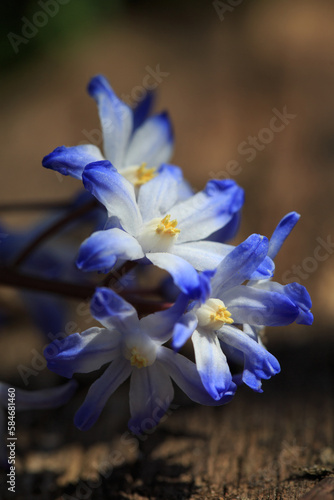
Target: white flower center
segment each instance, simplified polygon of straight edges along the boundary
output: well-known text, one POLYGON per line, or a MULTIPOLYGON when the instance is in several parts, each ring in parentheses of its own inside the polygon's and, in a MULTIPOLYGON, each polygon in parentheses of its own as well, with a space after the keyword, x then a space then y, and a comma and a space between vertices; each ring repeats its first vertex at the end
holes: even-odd
POLYGON ((147 367, 153 364, 156 360, 156 356, 157 346, 152 340, 148 338, 144 341, 142 338, 138 339, 133 338, 133 339, 127 342, 124 347, 124 356, 130 361, 131 365, 140 368, 147 367))
POLYGON ((145 253, 154 252, 168 252, 174 244, 181 230, 177 228, 177 219, 170 221, 171 215, 166 215, 163 219, 155 218, 145 224, 137 238, 138 241, 141 245, 145 253))
POLYGON ((224 302, 219 299, 209 298, 196 312, 198 320, 198 326, 209 329, 214 330, 218 330, 225 324, 232 324, 233 320, 230 313, 225 306, 224 302))
POLYGON ((130 166, 125 168, 121 171, 122 175, 136 187, 139 187, 155 177, 156 175, 156 167, 148 168, 146 167, 146 163, 142 163, 141 165, 130 166))

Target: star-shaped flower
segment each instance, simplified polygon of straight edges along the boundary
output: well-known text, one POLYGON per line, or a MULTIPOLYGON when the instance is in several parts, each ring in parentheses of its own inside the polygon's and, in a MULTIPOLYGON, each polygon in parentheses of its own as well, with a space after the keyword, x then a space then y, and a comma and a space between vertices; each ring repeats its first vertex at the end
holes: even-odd
POLYGON ((43 166, 78 179, 82 178, 83 170, 88 163, 106 159, 110 161, 116 169, 137 187, 139 187, 156 176, 160 165, 169 161, 173 150, 173 136, 171 124, 168 116, 165 112, 148 117, 150 109, 150 93, 137 109, 133 110, 116 96, 105 77, 98 75, 91 80, 88 86, 88 92, 95 100, 97 104, 103 133, 103 154, 98 146, 90 144, 68 147, 62 146, 57 148, 43 159, 43 166))
POLYGON ((130 430, 137 434, 156 426, 173 400, 174 392, 171 379, 194 401, 207 405, 223 404, 229 401, 234 394, 235 384, 231 383, 219 401, 213 400, 203 386, 194 363, 163 345, 170 339, 175 322, 182 313, 187 302, 182 296, 170 309, 146 316, 139 320, 136 309, 110 289, 98 288, 92 300, 91 309, 93 315, 105 328, 93 327, 83 332, 73 334, 61 341, 52 342, 44 351, 50 369, 63 376, 70 378, 76 373, 89 373, 109 363, 105 371, 92 385, 83 404, 75 415, 75 424, 82 430, 90 428, 96 421, 110 396, 130 376, 130 405, 131 419, 129 423, 130 430))
POLYGON ((267 280, 248 282, 268 254, 269 243, 267 238, 254 234, 238 246, 223 259, 211 280, 211 290, 204 301, 198 300, 192 303, 192 308, 183 316, 174 329, 173 342, 174 347, 177 351, 191 335, 194 348, 197 367, 204 385, 213 398, 219 399, 230 385, 232 377, 227 359, 231 357, 243 365, 242 381, 255 390, 261 392, 261 379, 267 379, 280 371, 279 362, 262 346, 255 331, 266 326, 281 326, 296 322, 310 324, 313 318, 309 310, 311 303, 309 295, 304 287, 296 283, 284 286, 267 280))

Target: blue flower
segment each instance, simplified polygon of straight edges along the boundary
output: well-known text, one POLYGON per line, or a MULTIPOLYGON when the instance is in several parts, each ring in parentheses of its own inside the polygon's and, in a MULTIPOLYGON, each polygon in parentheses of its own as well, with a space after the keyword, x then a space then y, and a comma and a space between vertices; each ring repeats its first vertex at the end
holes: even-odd
POLYGON ((280 371, 279 362, 262 346, 257 331, 265 326, 280 326, 289 324, 295 321, 303 323, 302 311, 308 311, 311 305, 310 298, 305 288, 297 284, 285 286, 265 280, 245 283, 252 277, 267 256, 269 245, 267 238, 254 234, 238 246, 223 259, 211 281, 211 291, 204 303, 197 301, 192 304, 192 309, 185 314, 175 327, 173 335, 173 347, 178 350, 191 335, 194 348, 196 362, 203 384, 213 398, 219 399, 230 385, 232 378, 227 359, 231 357, 243 364, 242 381, 255 390, 261 392, 261 379, 267 379, 280 371))
POLYGON ((57 148, 43 159, 43 166, 57 171, 64 175, 68 175, 81 180, 84 168, 89 163, 105 159, 109 160, 118 171, 138 187, 155 177, 158 166, 170 160, 173 149, 173 135, 170 121, 166 112, 147 117, 151 107, 152 95, 148 94, 145 100, 134 111, 116 96, 105 77, 98 75, 91 80, 88 86, 88 92, 95 100, 97 104, 103 133, 103 143, 104 155, 97 146, 88 144, 71 147, 62 146, 57 148))
POLYGON ((160 175, 141 187, 137 202, 134 186, 115 170, 108 161, 90 163, 84 170, 83 181, 86 188, 106 207, 109 217, 106 229, 93 233, 81 246, 77 262, 79 268, 88 271, 108 271, 116 264, 117 260, 137 260, 143 258, 170 273, 179 289, 185 293, 200 293, 200 279, 196 270, 212 270, 219 264, 225 254, 231 250, 230 246, 215 242, 202 240, 228 223, 243 204, 243 190, 233 181, 209 181, 204 190, 180 202, 179 190, 182 174, 179 168, 168 165, 161 167, 160 175))
POLYGON ((93 315, 105 328, 93 327, 81 333, 75 333, 63 340, 51 343, 44 352, 50 370, 69 378, 75 373, 87 373, 100 368, 106 363, 110 363, 102 375, 92 385, 83 404, 75 415, 75 423, 82 431, 90 428, 96 421, 111 394, 130 376, 130 407, 131 419, 129 423, 130 430, 138 434, 155 427, 168 408, 173 398, 174 392, 171 379, 194 401, 206 405, 222 404, 228 402, 234 394, 235 386, 232 382, 219 402, 212 399, 203 386, 194 363, 162 345, 170 339, 175 322, 184 310, 187 302, 183 296, 168 310, 149 315, 139 320, 136 310, 127 302, 110 289, 98 288, 92 300, 91 309, 93 315))

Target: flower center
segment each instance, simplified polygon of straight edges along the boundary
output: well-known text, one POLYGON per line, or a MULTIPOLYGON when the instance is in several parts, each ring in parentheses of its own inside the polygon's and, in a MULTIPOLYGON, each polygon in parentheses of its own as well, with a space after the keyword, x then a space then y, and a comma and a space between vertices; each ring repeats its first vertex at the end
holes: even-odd
POLYGON ((142 163, 137 170, 136 173, 137 180, 135 180, 134 184, 137 188, 138 187, 144 184, 155 177, 156 168, 155 167, 149 168, 146 167, 146 163, 142 163))
POLYGON ((153 218, 143 226, 137 238, 137 239, 145 253, 154 252, 169 252, 176 241, 181 230, 177 228, 177 220, 175 219, 171 221, 171 215, 167 215, 163 218, 153 218))
POLYGON ((146 167, 147 164, 144 162, 139 166, 137 165, 133 166, 125 167, 121 172, 124 177, 129 181, 137 188, 138 188, 155 177, 157 169, 155 167, 149 168, 146 167))
POLYGON ((167 235, 173 237, 177 234, 180 233, 180 229, 176 228, 177 224, 177 220, 175 219, 171 221, 170 220, 171 216, 170 215, 166 215, 160 222, 157 226, 156 229, 156 233, 160 235, 167 235))
POLYGON ((135 347, 131 349, 130 354, 130 362, 132 366, 137 366, 135 367, 140 368, 147 367, 149 363, 148 364, 148 359, 140 353, 138 349, 135 347))
POLYGON ((235 321, 231 317, 231 313, 227 309, 223 301, 219 299, 215 299, 209 298, 196 312, 198 319, 198 326, 211 329, 212 330, 217 330, 221 328, 224 324, 231 324, 235 321))
POLYGON ((152 340, 149 336, 140 331, 131 332, 129 338, 125 339, 123 346, 123 354, 133 367, 140 368, 144 368, 150 366, 155 362, 157 353, 157 343, 152 340))

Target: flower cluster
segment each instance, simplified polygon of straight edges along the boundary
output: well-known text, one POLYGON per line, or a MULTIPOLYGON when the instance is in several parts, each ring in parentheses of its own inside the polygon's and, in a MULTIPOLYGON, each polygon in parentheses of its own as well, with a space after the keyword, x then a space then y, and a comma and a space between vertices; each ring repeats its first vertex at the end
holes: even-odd
POLYGON ((202 191, 195 192, 178 167, 169 163, 173 150, 173 133, 168 113, 151 114, 151 94, 134 110, 118 99, 104 76, 95 76, 89 84, 88 91, 97 103, 103 134, 103 152, 95 145, 90 144, 71 147, 59 146, 43 159, 43 166, 80 180, 99 211, 99 223, 81 244, 76 256, 76 265, 82 274, 104 273, 103 281, 97 285, 91 299, 91 313, 97 324, 87 330, 53 341, 44 351, 49 369, 64 377, 71 378, 77 373, 87 373, 105 367, 103 372, 91 386, 83 403, 75 415, 75 424, 81 429, 88 429, 95 423, 111 395, 126 379, 130 378, 130 415, 129 427, 135 434, 157 425, 173 400, 173 381, 195 402, 206 405, 220 405, 231 401, 239 384, 246 384, 255 391, 261 392, 262 379, 267 379, 281 371, 277 359, 267 351, 260 338, 264 326, 283 326, 294 322, 309 325, 313 322, 310 297, 305 288, 296 282, 284 286, 274 281, 274 258, 300 217, 293 211, 282 219, 269 239, 254 233, 236 247, 228 243, 237 232, 244 199, 243 190, 232 180, 210 180, 202 191), (167 278, 156 287, 147 286, 149 266, 165 270, 167 278), (118 272, 122 286, 115 287, 108 278, 118 272), (192 353, 183 346, 191 337, 192 353))

